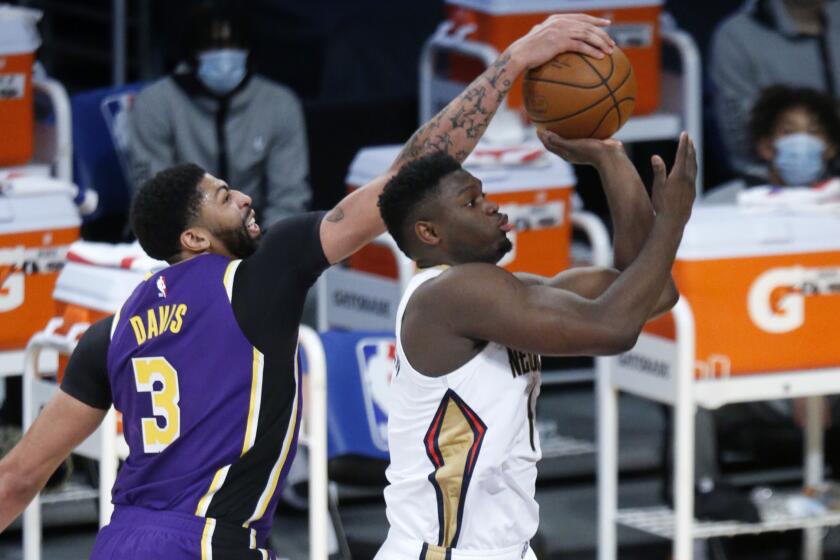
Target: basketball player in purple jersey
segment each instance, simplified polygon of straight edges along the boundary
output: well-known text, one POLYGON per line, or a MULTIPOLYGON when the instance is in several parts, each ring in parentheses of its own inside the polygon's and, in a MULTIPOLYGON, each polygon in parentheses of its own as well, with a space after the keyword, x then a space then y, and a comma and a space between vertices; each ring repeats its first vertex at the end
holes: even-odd
POLYGON ((59 393, 47 406, 17 447, 0 462, 0 531, 15 519, 41 488, 62 459, 98 427, 111 403, 123 414, 124 431, 130 452, 113 489, 114 515, 97 537, 92 559, 219 559, 274 558, 266 543, 280 489, 295 453, 301 413, 300 379, 296 364, 297 333, 305 294, 325 268, 344 259, 385 230, 376 203, 385 183, 406 163, 439 150, 462 162, 474 147, 517 75, 567 50, 603 58, 614 44, 602 28, 609 21, 584 15, 552 16, 513 44, 457 98, 413 135, 387 173, 342 200, 334 209, 281 220, 262 235, 248 197, 193 165, 181 165, 159 173, 137 191, 130 217, 135 234, 148 255, 172 264, 139 285, 117 314, 89 327, 71 358, 59 393))

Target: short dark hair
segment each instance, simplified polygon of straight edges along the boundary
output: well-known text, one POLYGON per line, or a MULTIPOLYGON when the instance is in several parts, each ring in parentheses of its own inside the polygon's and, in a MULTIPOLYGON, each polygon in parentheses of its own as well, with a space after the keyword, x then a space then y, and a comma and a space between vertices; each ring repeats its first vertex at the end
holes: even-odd
POLYGON ((198 6, 192 13, 186 35, 186 45, 188 57, 194 57, 201 51, 218 48, 235 47, 249 50, 251 45, 249 40, 250 34, 248 22, 241 7, 237 6, 231 1, 222 1, 198 6))
POLYGON ((760 140, 771 136, 782 114, 792 109, 803 108, 812 113, 820 122, 825 129, 828 140, 836 146, 840 146, 840 118, 833 98, 814 89, 779 85, 770 87, 762 91, 751 112, 749 127, 752 147, 755 147, 760 140))
POLYGON ((153 258, 173 262, 181 252, 180 235, 198 215, 202 195, 198 187, 206 171, 196 164, 189 163, 175 166, 159 172, 140 187, 134 196, 130 211, 130 221, 132 229, 144 251, 153 258))
POLYGON ((437 191, 443 177, 462 168, 460 163, 447 153, 438 151, 405 164, 393 178, 387 183, 379 197, 378 206, 385 225, 401 250, 411 257, 408 246, 409 236, 408 223, 417 219, 417 208, 437 191))

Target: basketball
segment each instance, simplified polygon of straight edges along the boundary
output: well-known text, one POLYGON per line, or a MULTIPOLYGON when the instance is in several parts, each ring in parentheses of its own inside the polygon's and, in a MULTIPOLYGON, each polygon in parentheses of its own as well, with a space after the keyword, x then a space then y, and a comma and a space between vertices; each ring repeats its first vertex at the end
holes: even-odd
POLYGON ((591 138, 604 139, 610 137, 624 125, 632 113, 637 92, 637 87, 631 64, 624 53, 616 46, 610 56, 598 59, 577 53, 563 53, 544 64, 527 72, 523 82, 523 93, 525 108, 531 120, 537 128, 549 130, 565 138, 591 138))

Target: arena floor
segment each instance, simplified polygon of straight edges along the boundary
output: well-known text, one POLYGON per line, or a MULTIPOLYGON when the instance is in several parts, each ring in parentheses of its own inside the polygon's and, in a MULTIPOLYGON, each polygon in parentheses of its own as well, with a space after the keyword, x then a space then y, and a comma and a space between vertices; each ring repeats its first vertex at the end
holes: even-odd
MULTIPOLYGON (((580 560, 596 558, 596 521, 595 458, 592 453, 573 457, 546 459, 541 464, 537 498, 541 506, 541 526, 539 537, 543 560, 580 560)), ((656 404, 624 395, 620 409, 620 459, 622 474, 620 502, 623 507, 661 504, 661 478, 660 473, 663 414, 656 404)), ((60 507, 54 506, 45 511, 44 560, 79 560, 87 557, 96 534, 94 501, 90 500, 60 507)), ((354 560, 364 560, 372 557, 388 530, 380 492, 343 488, 339 490, 341 515, 354 560)), ((591 386, 583 385, 545 387, 540 399, 540 420, 556 422, 562 434, 592 441, 594 429, 594 404, 591 386)), ((793 532, 771 534, 760 537, 744 537, 735 542, 714 542, 707 554, 709 559, 786 560, 798 557, 798 535, 793 532)), ((303 560, 307 558, 307 513, 286 508, 277 516, 272 536, 273 545, 283 559, 303 560)), ((670 547, 667 541, 631 529, 619 528, 619 560, 665 560, 670 558, 670 547)), ((22 560, 21 533, 16 527, 0 536, 0 560, 22 560)), ((828 533, 825 541, 826 559, 840 559, 840 529, 828 533)))

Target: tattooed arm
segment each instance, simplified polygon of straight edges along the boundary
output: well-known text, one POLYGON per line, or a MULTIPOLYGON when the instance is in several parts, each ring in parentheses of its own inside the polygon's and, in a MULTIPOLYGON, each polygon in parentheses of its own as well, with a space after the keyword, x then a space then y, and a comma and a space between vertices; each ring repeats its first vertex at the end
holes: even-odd
POLYGON ((323 248, 330 263, 339 262, 385 231, 378 211, 377 200, 386 183, 405 163, 437 151, 444 151, 462 163, 478 142, 517 76, 522 72, 545 62, 562 52, 573 51, 601 58, 612 51, 614 43, 602 28, 609 24, 608 20, 581 14, 551 16, 505 50, 495 62, 459 95, 411 137, 387 172, 343 199, 323 220, 320 231, 323 248))

